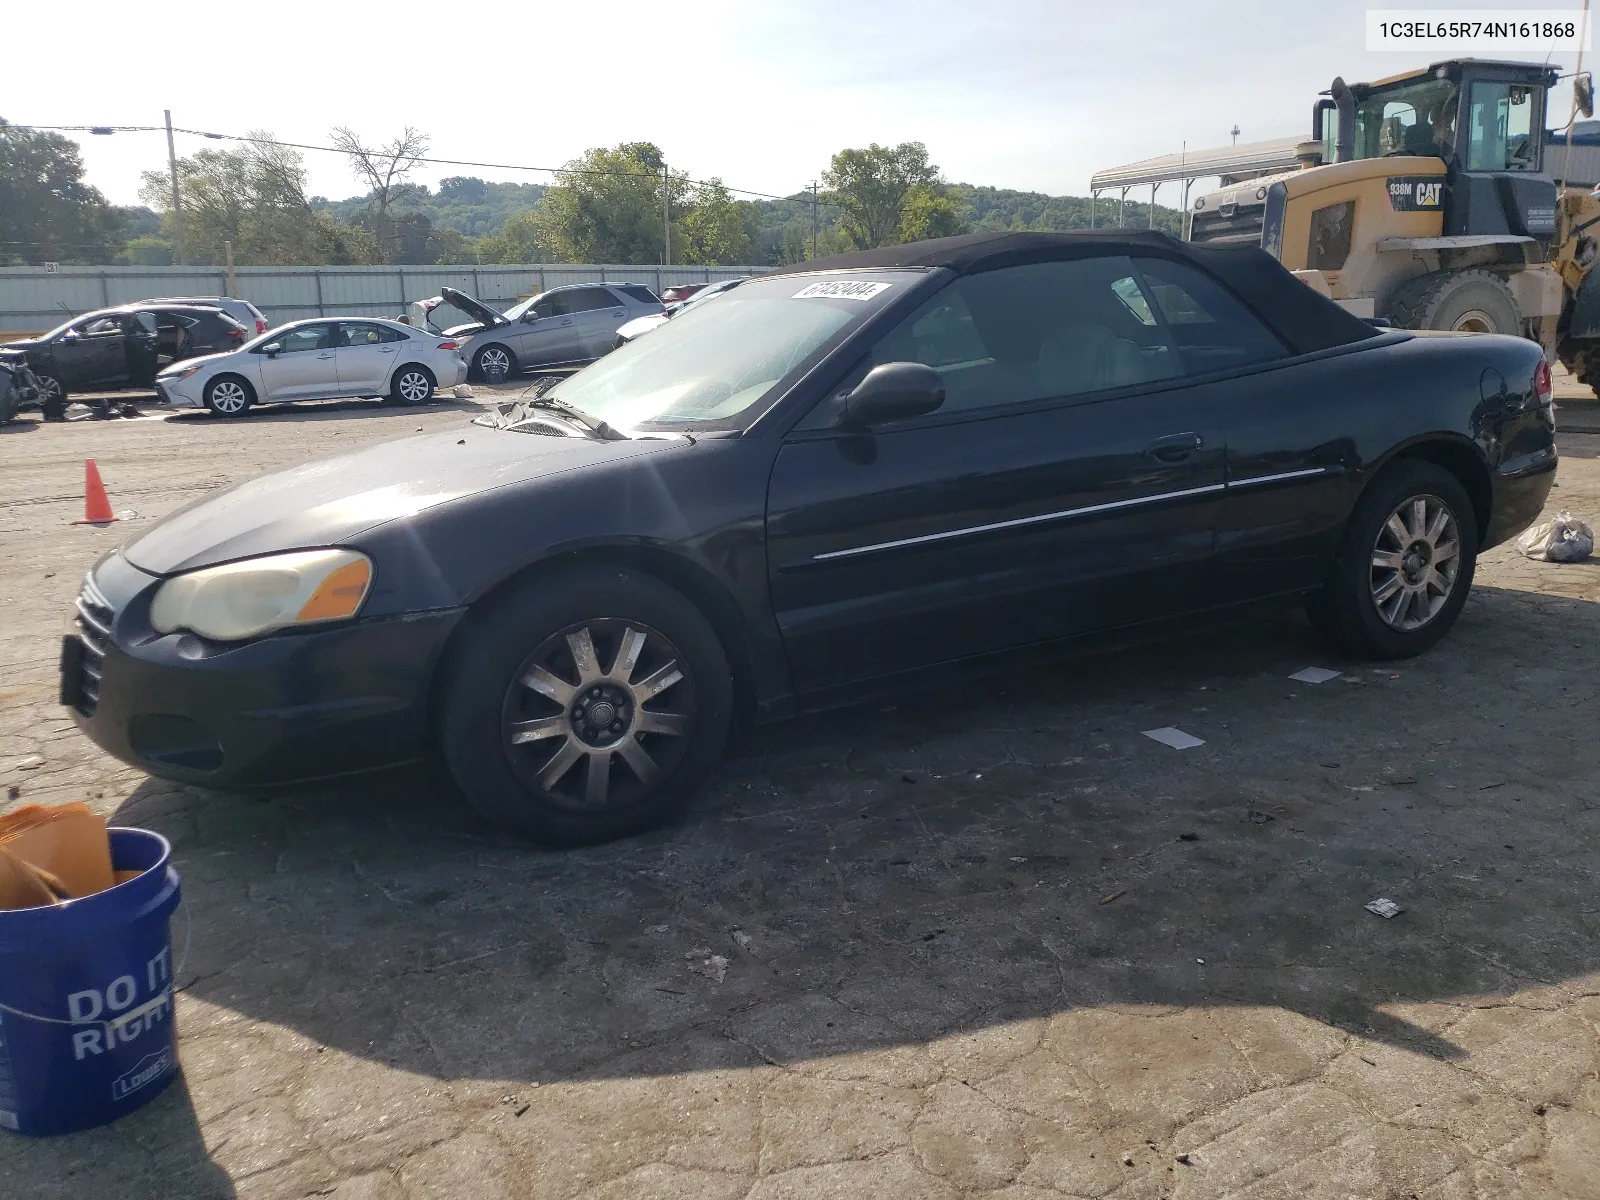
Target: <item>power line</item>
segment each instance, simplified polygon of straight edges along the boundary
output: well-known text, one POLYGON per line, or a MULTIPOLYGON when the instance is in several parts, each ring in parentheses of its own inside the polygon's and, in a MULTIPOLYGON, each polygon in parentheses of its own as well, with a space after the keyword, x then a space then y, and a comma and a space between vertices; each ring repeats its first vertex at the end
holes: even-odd
MULTIPOLYGON (((591 175, 648 179, 654 181, 657 177, 654 171, 632 171, 597 168, 552 167, 427 157, 419 157, 415 161, 432 165, 467 167, 497 170, 524 171, 557 175, 591 175)), ((340 154, 348 156, 349 152, 339 147, 210 132, 174 126, 171 131, 208 139, 340 154)), ((119 132, 167 132, 166 126, 31 125, 6 123, 1 128, 54 132, 85 132, 95 135, 107 135, 119 132)), ((729 192, 769 200, 811 206, 814 202, 811 197, 786 196, 730 186, 719 180, 700 180, 685 178, 684 182, 694 186, 719 185, 729 192)), ((835 202, 819 201, 822 206, 840 208, 835 202)))

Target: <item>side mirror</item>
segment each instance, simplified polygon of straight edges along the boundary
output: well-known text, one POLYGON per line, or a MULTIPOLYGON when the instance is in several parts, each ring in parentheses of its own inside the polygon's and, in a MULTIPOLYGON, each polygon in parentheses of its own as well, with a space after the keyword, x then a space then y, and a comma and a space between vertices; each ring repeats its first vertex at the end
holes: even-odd
POLYGON ((278 342, 272 342, 262 348, 263 353, 270 357, 276 357, 282 350, 282 345, 278 342))
POLYGON ((61 340, 68 342, 79 340, 80 334, 75 330, 70 329, 61 334, 61 340))
POLYGON ((1584 72, 1574 77, 1573 87, 1577 108, 1586 118, 1592 118, 1594 114, 1594 88, 1592 76, 1589 72, 1584 72))
POLYGON ((521 319, 523 323, 531 324, 536 322, 541 318, 539 314, 532 310, 528 310, 521 319))
POLYGON ((874 367, 844 400, 842 420, 845 425, 865 427, 926 414, 937 410, 945 400, 945 388, 938 372, 924 364, 911 362, 892 362, 874 367))

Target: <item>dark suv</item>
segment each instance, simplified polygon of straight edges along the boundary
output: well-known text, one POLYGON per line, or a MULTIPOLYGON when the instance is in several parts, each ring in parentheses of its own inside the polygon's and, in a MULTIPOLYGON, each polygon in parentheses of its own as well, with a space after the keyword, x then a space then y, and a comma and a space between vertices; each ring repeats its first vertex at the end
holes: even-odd
POLYGON ((93 311, 36 338, 9 343, 6 349, 23 352, 40 385, 40 405, 47 420, 61 419, 71 392, 149 387, 158 371, 173 361, 237 349, 251 338, 245 327, 218 308, 202 306, 137 304, 93 311))

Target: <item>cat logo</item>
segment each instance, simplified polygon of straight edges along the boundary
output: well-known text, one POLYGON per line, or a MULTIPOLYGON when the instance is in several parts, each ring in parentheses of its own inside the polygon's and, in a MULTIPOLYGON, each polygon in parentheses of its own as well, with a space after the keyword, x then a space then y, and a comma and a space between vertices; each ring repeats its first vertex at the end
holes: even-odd
POLYGON ((1438 177, 1392 177, 1387 180, 1387 193, 1393 210, 1399 212, 1427 210, 1438 210, 1443 204, 1443 180, 1438 177))

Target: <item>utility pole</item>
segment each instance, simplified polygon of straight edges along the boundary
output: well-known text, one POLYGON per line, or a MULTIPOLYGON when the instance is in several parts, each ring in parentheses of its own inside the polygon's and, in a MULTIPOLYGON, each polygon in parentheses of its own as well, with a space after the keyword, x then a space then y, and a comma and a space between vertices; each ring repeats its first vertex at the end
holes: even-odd
POLYGON ((813 193, 812 208, 812 221, 811 258, 816 259, 818 250, 819 220, 819 210, 818 187, 817 181, 813 180, 811 187, 813 193))
POLYGON ((227 296, 232 297, 238 296, 233 253, 233 244, 231 240, 224 240, 227 296))
POLYGON ((1232 143, 1236 145, 1238 137, 1241 131, 1236 123, 1231 129, 1232 143))
POLYGON ((664 232, 663 266, 670 266, 671 261, 670 254, 670 177, 667 165, 663 160, 663 198, 664 232))
POLYGON ((185 236, 184 224, 181 203, 172 123, 170 110, 164 110, 165 125, 168 148, 175 238, 174 261, 182 265, 185 236))

